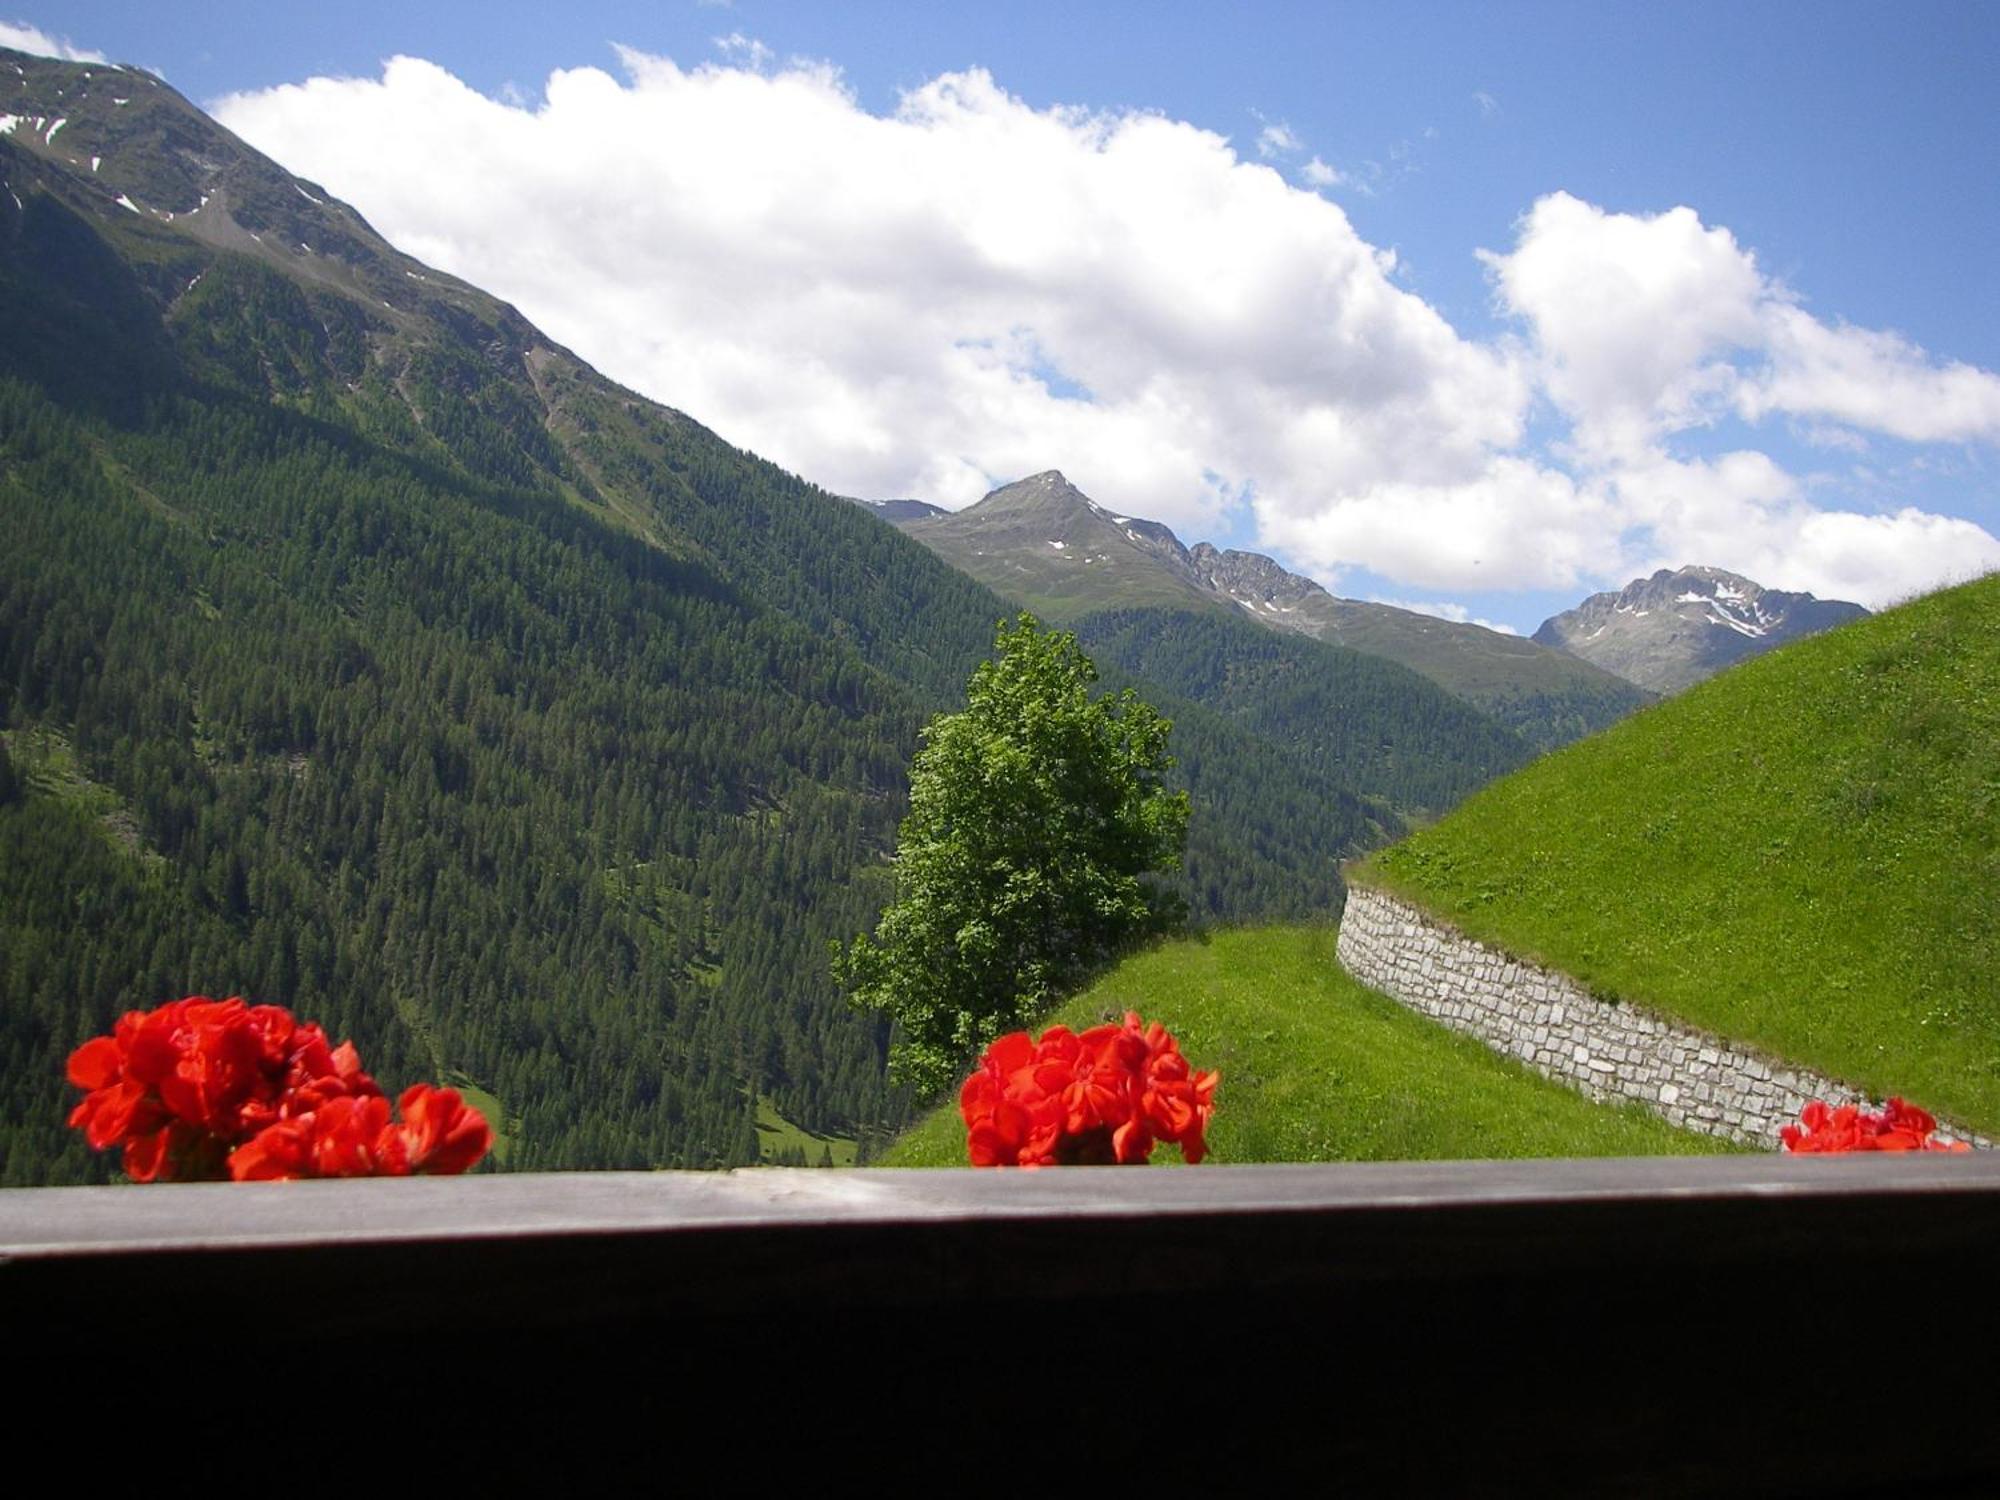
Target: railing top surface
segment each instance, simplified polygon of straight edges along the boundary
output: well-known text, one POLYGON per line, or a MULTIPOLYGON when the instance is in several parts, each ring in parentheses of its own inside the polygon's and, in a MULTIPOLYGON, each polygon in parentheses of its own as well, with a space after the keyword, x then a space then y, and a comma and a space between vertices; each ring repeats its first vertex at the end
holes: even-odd
POLYGON ((797 1229, 989 1220, 1048 1221, 1158 1217, 1368 1216, 1532 1206, 1716 1204, 1752 1199, 1830 1202, 1944 1195, 2000 1200, 2000 1153, 1818 1157, 1757 1156, 1204 1167, 1195 1170, 1055 1169, 1036 1171, 765 1169, 724 1172, 494 1174, 461 1178, 37 1189, 0 1191, 0 1257, 16 1260, 158 1251, 620 1234, 658 1235, 721 1229, 797 1229))

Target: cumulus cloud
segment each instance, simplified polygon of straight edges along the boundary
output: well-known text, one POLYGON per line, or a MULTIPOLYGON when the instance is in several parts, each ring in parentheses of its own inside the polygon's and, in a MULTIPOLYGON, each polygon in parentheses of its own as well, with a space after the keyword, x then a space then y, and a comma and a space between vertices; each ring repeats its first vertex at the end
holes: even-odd
POLYGON ((1735 396, 1743 415, 1754 422, 1770 411, 1819 418, 1916 442, 2000 440, 2000 377, 1958 361, 1940 365, 1897 333, 1822 324, 1796 307, 1775 303, 1766 310, 1764 344, 1770 363, 1740 385, 1735 396))
POLYGON ((1972 521, 1909 510, 1838 511, 1754 446, 1757 423, 1820 433, 1823 440, 2000 441, 2000 376, 1936 359, 1898 335, 1817 320, 1729 232, 1683 207, 1649 215, 1615 213, 1558 192, 1530 206, 1508 251, 1481 252, 1512 333, 1473 341, 1394 280, 1395 256, 1366 242, 1321 188, 1342 178, 1314 156, 1292 186, 1271 164, 1306 148, 1286 124, 1264 121, 1253 150, 1159 113, 1028 107, 980 69, 932 79, 882 115, 861 107, 833 65, 778 61, 750 37, 732 33, 703 67, 621 49, 622 75, 588 67, 554 72, 535 106, 486 98, 431 62, 399 56, 372 79, 322 79, 220 101, 224 124, 355 204, 401 248, 501 294, 606 372, 837 491, 966 505, 995 484, 1054 465, 1107 504, 1167 521, 1192 539, 1247 522, 1261 545, 1331 583, 1357 567, 1417 590, 1596 588, 1661 564, 1716 562, 1772 583, 1878 602, 2000 559, 2000 544, 1972 521), (1680 439, 1730 423, 1746 432, 1740 451, 1692 458, 1680 439), (1538 403, 1557 418, 1557 438, 1531 441, 1528 417, 1538 403))
POLYGON ((1750 559, 1782 586, 1812 591, 1823 597, 1850 599, 1878 609, 1933 589, 1975 578, 2000 568, 2000 541, 1972 521, 1904 507, 1888 515, 1819 510, 1801 517, 1797 531, 1764 556, 1750 559))
POLYGON ((1828 511, 1811 504, 1799 482, 1762 452, 1745 450, 1698 462, 1670 455, 1673 436, 1736 418, 1753 425, 1777 414, 1818 447, 1864 448, 1870 432, 1913 441, 2000 441, 2000 376, 1962 363, 1939 363, 1898 334, 1822 322, 1804 310, 1790 289, 1761 272, 1751 251, 1685 206, 1652 215, 1613 213, 1560 192, 1540 199, 1519 224, 1515 249, 1504 254, 1482 251, 1501 308, 1526 326, 1537 383, 1570 424, 1565 456, 1579 483, 1604 492, 1621 524, 1619 555, 1648 567, 1717 559, 1764 582, 1881 604, 1923 587, 2000 566, 2000 542, 1974 522, 1902 508, 1892 514, 1828 511))
POLYGON ((2000 566, 2000 542, 1973 522, 1905 507, 1881 514, 1819 509, 1807 500, 1805 486, 1762 453, 1744 451, 1709 461, 1660 460, 1619 473, 1614 480, 1621 508, 1640 530, 1632 539, 1635 575, 1726 555, 1730 567, 1769 586, 1804 591, 1879 608, 1930 588, 1978 576, 2000 566))
POLYGON ((65 38, 55 37, 25 22, 0 20, 0 47, 44 57, 97 64, 108 64, 110 59, 100 52, 78 47, 65 38))
POLYGON ((1494 449, 1516 442, 1530 392, 1508 356, 1463 339, 1429 306, 1390 281, 1393 258, 1362 241, 1338 206, 1239 156, 1224 137, 1154 114, 1031 109, 979 71, 944 76, 908 93, 886 117, 862 109, 830 68, 692 67, 627 50, 624 79, 591 67, 554 73, 534 111, 487 99, 430 62, 396 57, 376 79, 322 79, 220 102, 223 123, 356 204, 402 248, 502 294, 609 373, 836 490, 968 504, 995 483, 1056 464, 1088 491, 1202 535, 1245 493, 1284 508, 1388 486, 1449 486, 1479 476, 1494 449))
POLYGON ((1604 491, 1579 486, 1565 473, 1523 457, 1498 454, 1477 473, 1429 482, 1390 482, 1330 495, 1319 504, 1283 504, 1259 497, 1256 504, 1260 535, 1323 577, 1338 578, 1340 570, 1359 561, 1376 573, 1425 588, 1498 590, 1566 588, 1594 579, 1619 551, 1620 520, 1604 491))
POLYGON ((1764 275, 1726 228, 1705 226, 1687 206, 1650 216, 1610 213, 1562 192, 1540 199, 1522 222, 1511 253, 1482 252, 1504 308, 1531 328, 1548 392, 1574 421, 1576 442, 1588 456, 1613 459, 1647 451, 1665 434, 1711 423, 1731 411, 1752 423, 1774 413, 1833 422, 1916 441, 2000 440, 2000 376, 1962 363, 1939 364, 1898 334, 1823 323, 1805 311, 1787 288, 1764 275))
POLYGON ((1662 433, 1699 424, 1731 393, 1733 370, 1721 356, 1759 338, 1758 302, 1765 286, 1753 262, 1726 229, 1707 229, 1691 209, 1679 208, 1651 217, 1610 213, 1561 192, 1540 199, 1520 224, 1516 248, 1506 255, 1482 251, 1504 309, 1529 325, 1546 390, 1574 424, 1574 441, 1588 457, 1611 460, 1647 450, 1662 433))

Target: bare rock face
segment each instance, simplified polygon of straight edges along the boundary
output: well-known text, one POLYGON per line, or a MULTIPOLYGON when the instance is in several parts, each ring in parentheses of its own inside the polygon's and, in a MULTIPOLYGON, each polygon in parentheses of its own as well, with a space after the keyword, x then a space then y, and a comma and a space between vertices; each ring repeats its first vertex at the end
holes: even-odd
POLYGON ((1768 590, 1746 577, 1713 567, 1689 566, 1635 580, 1620 591, 1594 594, 1576 608, 1545 621, 1532 638, 1536 642, 1571 654, 1661 694, 1680 691, 1733 663, 1869 613, 1857 603, 1818 599, 1813 594, 1768 590))
MULTIPOLYGON (((1233 550, 1223 550, 1203 541, 1190 550, 1189 559, 1193 573, 1208 589, 1232 599, 1255 616, 1259 611, 1293 613, 1301 603, 1331 598, 1318 583, 1290 572, 1266 555, 1233 550)), ((1287 628, 1304 630, 1304 626, 1287 621, 1276 621, 1287 628)))

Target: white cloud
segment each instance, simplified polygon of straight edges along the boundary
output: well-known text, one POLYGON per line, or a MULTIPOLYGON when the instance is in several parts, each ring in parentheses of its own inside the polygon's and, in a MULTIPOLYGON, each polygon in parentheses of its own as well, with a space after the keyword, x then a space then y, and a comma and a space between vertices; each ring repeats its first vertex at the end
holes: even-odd
POLYGON ((1510 625, 1474 616, 1467 606, 1454 602, 1402 599, 1374 596, 1372 602, 1459 624, 1473 624, 1502 634, 1517 635, 1521 633, 1510 625))
POLYGON ((725 57, 756 72, 763 72, 776 59, 772 49, 758 39, 750 37, 739 31, 713 39, 713 45, 725 57))
POLYGON ((1917 589, 2000 566, 2000 543, 1974 522, 1902 508, 1888 515, 1818 509, 1803 486, 1764 453, 1746 449, 1695 462, 1670 455, 1672 436, 1737 418, 1752 424, 1780 414, 1817 447, 1865 448, 1867 432, 1916 441, 2000 441, 2000 376, 1962 363, 1940 364, 1897 334, 1823 323, 1805 312, 1790 289, 1765 276, 1726 228, 1705 226, 1689 207, 1650 215, 1612 213, 1559 192, 1539 200, 1521 222, 1513 252, 1483 252, 1501 308, 1526 324, 1540 386, 1570 424, 1565 456, 1578 481, 1603 491, 1620 522, 1618 554, 1639 572, 1693 561, 1719 562, 1774 586, 1804 588, 1878 605, 1917 589))
POLYGON ((1280 122, 1264 124, 1257 137, 1257 147, 1259 155, 1267 159, 1296 152, 1303 148, 1303 142, 1287 123, 1280 122))
POLYGON ((1853 600, 1878 609, 1930 590, 1977 577, 2000 568, 2000 541, 1971 521, 1906 507, 1890 515, 1867 515, 1845 512, 1817 512, 1803 517, 1796 534, 1764 558, 1752 558, 1776 586, 1807 590, 1825 597, 1853 600))
POLYGON ((1518 440, 1529 388, 1506 355, 1461 339, 1433 309, 1389 280, 1393 258, 1363 242, 1338 206, 1239 156, 1222 136, 1156 115, 1031 109, 978 71, 941 77, 908 94, 888 117, 862 110, 830 68, 694 68, 626 51, 624 80, 594 68, 555 72, 533 112, 486 99, 431 63, 397 57, 376 80, 320 80, 220 102, 224 123, 355 204, 402 248, 497 292, 609 373, 836 490, 968 504, 994 482, 1057 465, 1088 492, 1202 535, 1241 493, 1287 508, 1387 485, 1451 485, 1481 473, 1493 449, 1518 440))
POLYGON ((1588 457, 1618 460, 1649 449, 1665 434, 1712 422, 1731 411, 1752 423, 1776 412, 1920 441, 2000 440, 2000 376, 1962 363, 1938 364, 1900 335, 1820 322, 1802 309, 1789 289, 1765 276, 1725 228, 1705 226, 1687 206, 1650 216, 1610 213, 1561 192, 1540 199, 1522 222, 1515 250, 1505 255, 1483 252, 1504 309, 1525 321, 1534 336, 1549 394, 1574 422, 1577 444, 1588 457))
POLYGON ((606 372, 837 491, 965 505, 995 483, 1054 466, 1105 502, 1202 537, 1244 510, 1260 544, 1333 581, 1359 567, 1415 590, 1599 588, 1660 564, 1715 562, 1770 583, 1878 602, 2000 558, 2000 544, 1972 521, 1902 509, 1841 511, 1839 485, 1804 485, 1755 447, 1754 424, 1775 420, 1835 445, 1878 433, 1913 441, 2000 441, 2000 377, 1938 360, 1896 335, 1815 320, 1730 232, 1687 209, 1621 215, 1558 192, 1532 205, 1509 252, 1481 253, 1518 335, 1473 342, 1394 281, 1395 255, 1368 244, 1319 188, 1342 179, 1315 155, 1292 186, 1266 161, 1305 150, 1287 125, 1264 121, 1253 156, 1212 132, 1156 114, 1031 108, 979 70, 932 79, 882 116, 861 107, 831 64, 780 63, 748 36, 717 41, 729 61, 692 68, 624 49, 622 78, 593 67, 554 72, 533 108, 484 97, 430 62, 396 57, 376 79, 323 79, 221 101, 223 123, 353 203, 405 250, 499 293, 606 372), (1740 450, 1697 460, 1676 449, 1685 433, 1727 424, 1745 429, 1740 450), (1563 425, 1555 442, 1529 443, 1528 414, 1541 397, 1563 425))
POLYGON ((1736 401, 1745 418, 1754 421, 1770 411, 1819 418, 1916 442, 2000 440, 2000 377, 1960 362, 1939 365, 1900 335, 1844 326, 1827 327, 1795 307, 1776 302, 1765 310, 1765 342, 1770 365, 1738 388, 1736 401))
POLYGON ((1492 118, 1500 113, 1500 104, 1496 97, 1484 89, 1474 91, 1471 97, 1484 118, 1492 118))
POLYGON ((97 64, 108 64, 110 59, 100 52, 75 46, 68 39, 55 37, 25 22, 0 21, 0 47, 44 57, 97 64))
POLYGON ((1496 590, 1570 588, 1598 577, 1607 560, 1619 554, 1620 518, 1602 491, 1579 487, 1563 472, 1517 456, 1496 456, 1477 473, 1435 482, 1391 482, 1349 489, 1315 505, 1279 505, 1259 498, 1257 509, 1261 537, 1303 559, 1309 567, 1337 580, 1341 569, 1358 564, 1400 582, 1427 588, 1496 590))
POLYGON ((1665 460, 1620 474, 1614 482, 1626 511, 1645 532, 1634 540, 1635 574, 1728 556, 1728 566, 1772 587, 1805 591, 1879 608, 1930 588, 1971 578, 2000 566, 2000 542, 1971 521, 1904 507, 1887 515, 1818 509, 1806 500, 1804 487, 1762 453, 1737 452, 1711 462, 1665 460))
POLYGON ((1561 192, 1540 199, 1520 224, 1516 248, 1506 256, 1482 251, 1504 309, 1527 323, 1540 358, 1540 373, 1549 394, 1574 424, 1574 440, 1587 457, 1612 460, 1644 451, 1665 432, 1701 424, 1732 388, 1734 370, 1718 356, 1760 337, 1758 305, 1766 287, 1750 255, 1739 248, 1727 230, 1705 228, 1691 209, 1679 208, 1651 217, 1610 213, 1561 192))

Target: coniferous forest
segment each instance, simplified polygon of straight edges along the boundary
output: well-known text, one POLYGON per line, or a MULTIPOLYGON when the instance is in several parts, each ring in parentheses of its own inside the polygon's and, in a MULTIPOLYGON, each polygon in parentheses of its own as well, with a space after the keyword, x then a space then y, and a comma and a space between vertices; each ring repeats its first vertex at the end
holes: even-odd
MULTIPOLYGON (((868 1154, 912 1107, 885 1083, 886 1023, 846 1007, 828 975, 828 943, 870 927, 891 890, 889 859, 920 725, 956 707, 1007 606, 882 522, 603 379, 493 299, 411 262, 157 85, 116 112, 70 97, 68 136, 128 174, 108 185, 2 137, 0 208, 0 1183, 101 1181, 110 1172, 65 1125, 64 1056, 124 1010, 195 992, 276 1001, 354 1041, 387 1088, 424 1078, 471 1088, 499 1113, 507 1168, 721 1166, 765 1158, 759 1113, 868 1154), (205 204, 171 219, 111 203, 112 186, 149 205, 202 191, 205 204)), ((1194 808, 1181 888, 1197 921, 1332 913, 1339 905, 1338 861, 1401 831, 1393 804, 1435 803, 1513 741, 1483 720, 1371 729, 1379 704, 1313 698, 1309 711, 1344 717, 1341 743, 1396 742, 1396 776, 1361 776, 1320 737, 1265 733, 1180 666, 1157 684, 1144 654, 1123 653, 1104 686, 1134 685, 1176 725, 1170 745, 1194 808)), ((34 88, 76 77, 72 65, 24 59, 34 88)))

